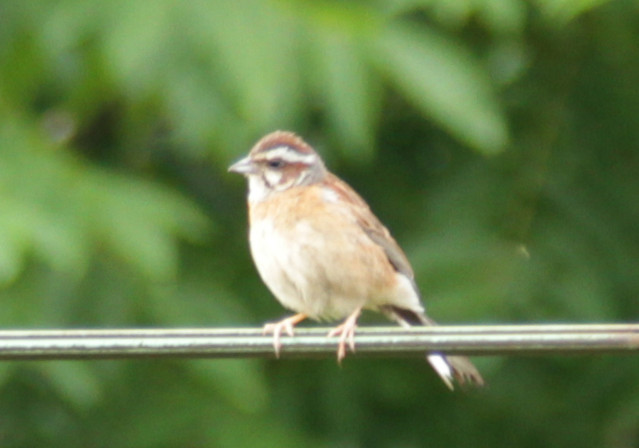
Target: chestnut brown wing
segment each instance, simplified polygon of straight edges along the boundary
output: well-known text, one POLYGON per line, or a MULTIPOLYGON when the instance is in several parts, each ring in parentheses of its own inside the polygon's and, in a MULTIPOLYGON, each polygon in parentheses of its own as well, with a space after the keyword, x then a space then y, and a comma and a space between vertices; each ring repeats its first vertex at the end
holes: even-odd
POLYGON ((373 213, 365 202, 351 187, 336 176, 331 173, 328 173, 326 182, 339 196, 343 200, 350 204, 355 215, 358 224, 372 241, 383 249, 390 263, 396 271, 407 277, 411 282, 418 295, 419 291, 415 282, 413 270, 405 254, 387 229, 373 213))

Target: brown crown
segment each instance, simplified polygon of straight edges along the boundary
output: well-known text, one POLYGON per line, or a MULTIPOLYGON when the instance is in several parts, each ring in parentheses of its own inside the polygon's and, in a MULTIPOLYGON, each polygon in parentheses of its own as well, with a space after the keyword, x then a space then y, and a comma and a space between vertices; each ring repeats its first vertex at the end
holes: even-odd
POLYGON ((275 131, 265 136, 256 143, 251 150, 249 154, 255 154, 265 152, 271 149, 284 146, 289 147, 302 154, 314 154, 315 152, 312 147, 294 133, 286 131, 275 131))

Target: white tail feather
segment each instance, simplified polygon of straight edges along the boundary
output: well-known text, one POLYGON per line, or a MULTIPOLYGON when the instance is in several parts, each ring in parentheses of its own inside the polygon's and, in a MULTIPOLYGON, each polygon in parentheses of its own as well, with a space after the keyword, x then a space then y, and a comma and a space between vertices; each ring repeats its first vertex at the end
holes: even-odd
MULTIPOLYGON (((483 379, 473 364, 466 357, 460 356, 447 356, 437 352, 427 354, 427 360, 449 389, 454 391, 453 380, 461 384, 467 383, 482 386, 484 383, 483 379)), ((410 329, 411 325, 403 315, 413 314, 412 319, 426 326, 437 325, 422 312, 424 311, 400 309, 399 308, 389 305, 381 309, 388 317, 397 322, 403 327, 410 329)))
POLYGON ((427 357, 428 361, 450 390, 454 390, 453 382, 453 372, 451 367, 444 356, 440 354, 429 354, 427 357))

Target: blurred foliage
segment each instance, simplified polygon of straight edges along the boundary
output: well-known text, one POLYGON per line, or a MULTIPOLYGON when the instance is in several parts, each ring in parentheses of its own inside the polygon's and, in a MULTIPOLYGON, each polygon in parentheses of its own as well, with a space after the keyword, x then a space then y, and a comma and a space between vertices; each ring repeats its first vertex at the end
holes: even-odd
MULTIPOLYGON (((243 181, 224 171, 263 134, 277 128, 295 130, 320 150, 331 168, 356 187, 395 234, 413 262, 432 317, 441 321, 473 323, 635 321, 639 315, 639 89, 639 2, 618 0, 429 0, 319 1, 303 0, 180 1, 6 0, 0 2, 0 319, 3 328, 260 325, 285 313, 261 284, 251 264, 246 241, 243 181)), ((492 358, 476 360, 491 386, 477 393, 448 393, 422 360, 347 360, 341 370, 331 361, 133 361, 8 363, 0 364, 0 440, 3 447, 351 446, 634 447, 639 446, 639 358, 618 356, 557 358, 492 358)))

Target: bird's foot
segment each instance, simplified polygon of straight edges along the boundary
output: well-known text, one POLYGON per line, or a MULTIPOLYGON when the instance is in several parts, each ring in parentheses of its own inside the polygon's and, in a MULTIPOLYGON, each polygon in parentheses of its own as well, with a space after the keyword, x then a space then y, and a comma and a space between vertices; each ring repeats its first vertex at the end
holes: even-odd
POLYGON ((299 313, 277 322, 265 324, 263 328, 263 334, 273 334, 273 345, 276 357, 279 358, 282 345, 280 339, 281 335, 283 332, 290 336, 294 336, 294 326, 307 318, 307 315, 303 313, 299 313))
POLYGON ((353 353, 355 350, 355 344, 354 337, 357 326, 357 320, 361 312, 361 308, 357 308, 344 322, 329 332, 328 337, 340 336, 338 344, 337 359, 339 365, 345 357, 347 350, 347 343, 353 353))

